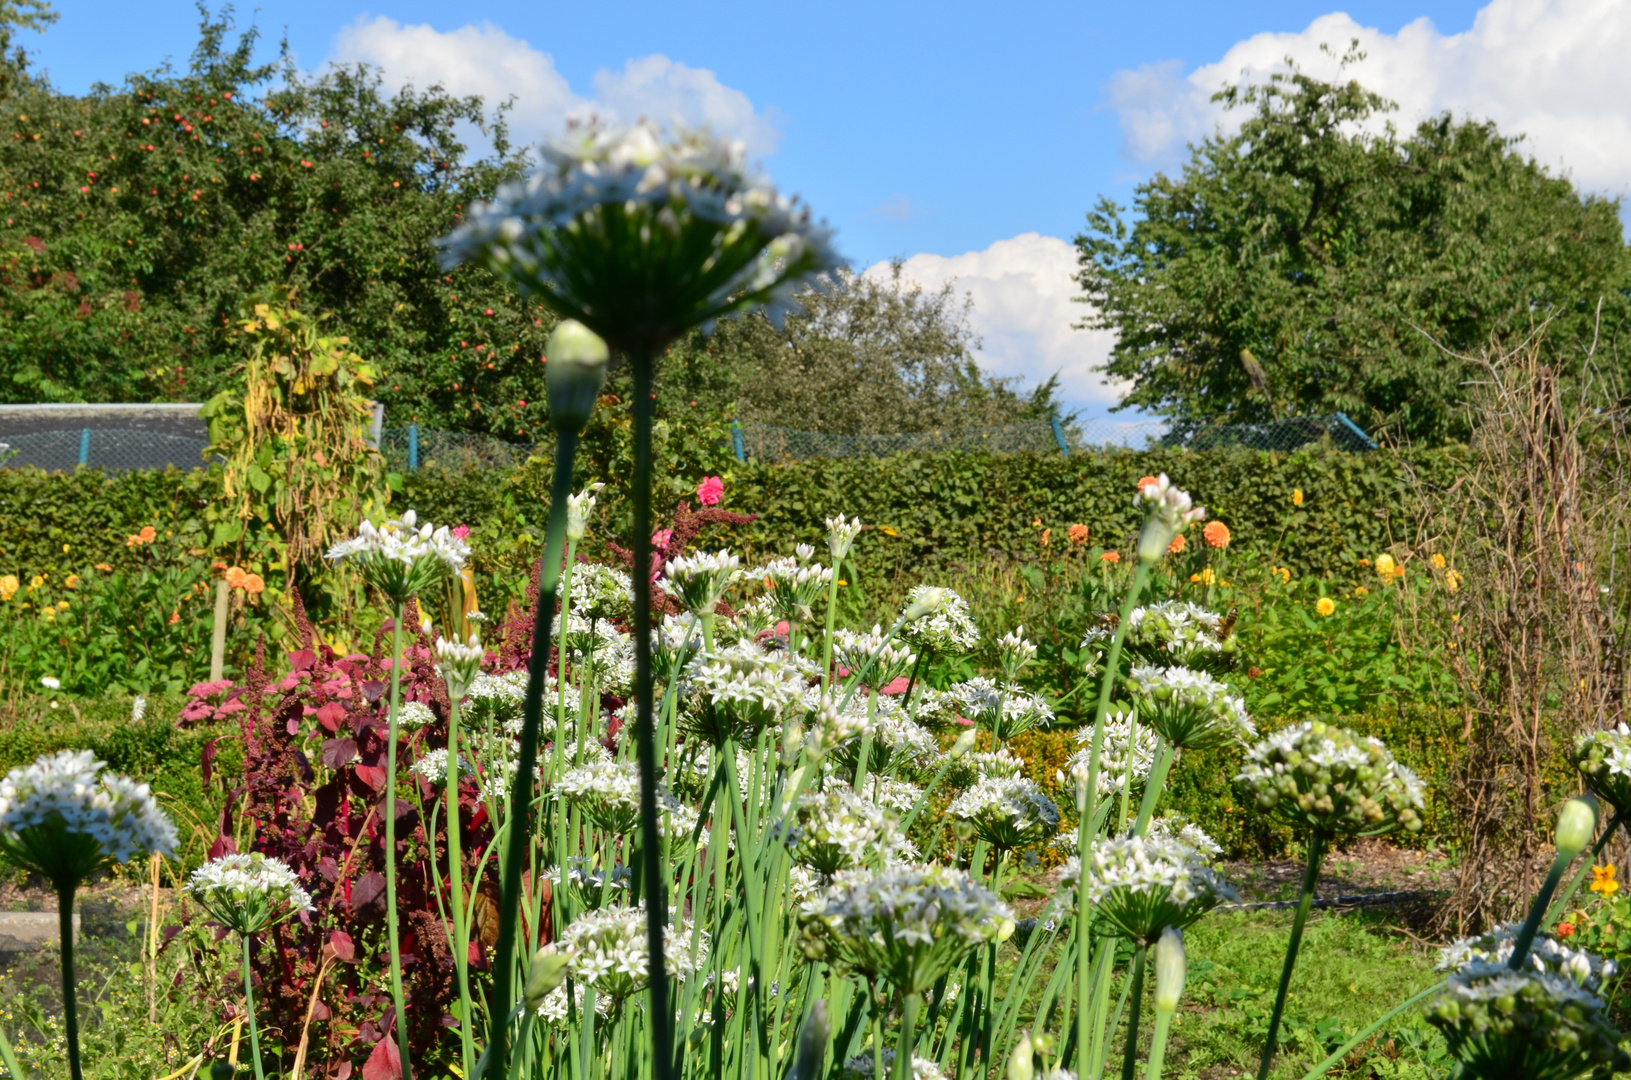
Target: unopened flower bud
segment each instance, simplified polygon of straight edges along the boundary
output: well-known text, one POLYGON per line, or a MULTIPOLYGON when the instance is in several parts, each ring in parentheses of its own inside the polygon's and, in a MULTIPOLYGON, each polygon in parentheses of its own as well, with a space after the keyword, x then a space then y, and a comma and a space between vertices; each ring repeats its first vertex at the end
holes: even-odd
POLYGON ((1572 858, 1589 845, 1595 833, 1597 824, 1597 809, 1595 800, 1589 796, 1571 798, 1566 802, 1559 815, 1555 835, 1555 843, 1560 854, 1572 858))
POLYGON ((1007 1080, 1034 1080, 1034 1048, 1028 1031, 1022 1031, 1014 1046, 1008 1062, 1006 1074, 1007 1080))
POLYGON ((566 320, 557 326, 546 344, 546 376, 551 421, 558 431, 575 433, 581 431, 591 415, 603 383, 609 358, 609 350, 605 341, 587 327, 574 320, 566 320))
POLYGON ((541 1005, 548 994, 561 985, 565 978, 568 962, 567 956, 556 951, 552 946, 546 945, 538 949, 532 957, 524 990, 524 998, 528 1010, 535 1012, 541 1005))
POLYGON ((796 718, 791 718, 787 724, 784 731, 781 759, 783 767, 790 768, 797 763, 804 741, 804 725, 796 718))
POLYGON ((1031 1036, 1032 1046, 1036 1053, 1046 1057, 1051 1053, 1057 1041, 1057 1036, 1046 1033, 1038 1033, 1031 1036))
POLYGON ((1176 1010, 1182 993, 1186 975, 1186 958, 1181 931, 1167 926, 1154 947, 1156 984, 1155 989, 1155 1004, 1158 1011, 1171 1013, 1176 1010))
POLYGON ((953 760, 959 760, 966 756, 972 749, 975 743, 977 732, 976 728, 968 728, 958 737, 949 751, 948 756, 953 760))
POLYGON ((941 587, 931 587, 923 590, 917 598, 905 610, 904 617, 909 623, 931 614, 940 609, 948 599, 949 591, 941 587))

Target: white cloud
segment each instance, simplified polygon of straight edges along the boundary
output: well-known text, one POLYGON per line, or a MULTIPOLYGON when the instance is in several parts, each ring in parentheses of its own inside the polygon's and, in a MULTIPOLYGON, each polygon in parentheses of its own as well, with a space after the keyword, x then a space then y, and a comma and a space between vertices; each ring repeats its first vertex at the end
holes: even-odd
MULTIPOLYGON (((1076 249, 1063 239, 1033 232, 997 242, 984 250, 948 257, 920 253, 904 261, 904 276, 928 289, 937 289, 951 281, 959 294, 967 294, 973 302, 970 325, 984 341, 978 358, 985 369, 998 376, 1020 376, 1033 385, 1058 372, 1062 399, 1074 407, 1104 407, 1117 401, 1118 393, 1093 367, 1104 362, 1114 342, 1113 332, 1076 330, 1071 327, 1090 312, 1083 304, 1072 302, 1081 294, 1073 276, 1078 270, 1076 249)), ((890 272, 887 262, 870 267, 865 274, 883 278, 890 272)))
POLYGON ((658 54, 628 60, 621 71, 600 70, 593 78, 593 96, 579 96, 557 70, 553 57, 488 22, 442 32, 426 24, 406 25, 384 16, 361 17, 337 33, 330 51, 330 63, 365 62, 381 68, 389 84, 412 83, 421 90, 436 82, 455 95, 480 94, 491 108, 514 96, 511 127, 518 139, 534 142, 559 132, 568 118, 595 114, 605 119, 626 122, 641 118, 708 126, 720 133, 741 138, 755 156, 774 152, 778 136, 776 115, 757 108, 743 92, 722 84, 713 71, 691 67, 658 54))
POLYGON ((1490 0, 1466 33, 1443 35, 1424 17, 1391 34, 1363 26, 1342 12, 1322 16, 1299 33, 1263 33, 1234 44, 1221 59, 1185 75, 1177 61, 1116 73, 1107 89, 1110 103, 1120 115, 1126 157, 1140 164, 1169 167, 1182 159, 1184 144, 1232 124, 1208 98, 1226 82, 1262 80, 1291 57, 1307 72, 1326 79, 1337 75, 1337 60, 1319 49, 1323 43, 1339 56, 1355 38, 1368 57, 1348 70, 1348 75, 1401 105, 1394 121, 1405 131, 1421 119, 1447 111, 1461 117, 1494 120, 1505 133, 1526 135, 1526 149, 1547 166, 1564 169, 1586 190, 1619 195, 1631 186, 1631 63, 1631 4, 1621 0, 1490 0))

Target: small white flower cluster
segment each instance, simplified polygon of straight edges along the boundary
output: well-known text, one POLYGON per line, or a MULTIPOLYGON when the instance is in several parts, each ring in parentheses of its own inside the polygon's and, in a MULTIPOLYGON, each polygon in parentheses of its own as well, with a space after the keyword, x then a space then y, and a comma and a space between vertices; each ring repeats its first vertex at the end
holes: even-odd
POLYGON ((399 519, 389 520, 377 528, 366 519, 360 524, 356 536, 333 546, 325 556, 332 561, 354 560, 361 564, 365 578, 394 602, 403 603, 449 575, 458 573, 470 556, 469 545, 452 535, 446 527, 419 526, 414 510, 409 510, 399 519))
POLYGON ((994 751, 973 751, 964 759, 981 777, 1004 778, 1018 777, 1024 772, 1026 760, 1014 754, 1005 747, 1000 747, 994 751))
POLYGON ((865 719, 865 724, 859 733, 837 747, 831 755, 833 762, 846 774, 853 777, 859 764, 860 750, 870 735, 868 754, 868 771, 920 779, 935 767, 940 756, 938 744, 930 732, 901 714, 893 702, 885 698, 878 698, 874 715, 865 719))
POLYGON ((711 615, 732 584, 740 578, 740 559, 727 550, 679 556, 667 561, 658 585, 694 615, 711 615))
MULTIPOLYGON (((411 772, 423 777, 433 785, 441 785, 447 781, 448 761, 449 754, 447 748, 438 748, 421 752, 411 768, 411 772)), ((475 775, 475 769, 461 754, 459 771, 461 776, 475 775)))
POLYGON ((1058 827, 1059 810, 1036 783, 1022 776, 999 777, 983 777, 972 787, 953 800, 947 810, 948 816, 970 822, 977 836, 999 850, 1008 850, 1040 841, 1058 827))
POLYGON ((581 900, 589 907, 598 906, 602 893, 626 889, 632 879, 632 869, 622 865, 615 865, 609 873, 593 865, 590 859, 583 857, 568 858, 568 866, 565 872, 558 865, 545 869, 544 876, 557 886, 568 883, 575 887, 581 900))
MULTIPOLYGON (((1171 600, 1135 608, 1129 615, 1124 647, 1154 662, 1194 667, 1211 667, 1229 663, 1238 651, 1238 643, 1232 635, 1226 636, 1224 616, 1188 601, 1171 600)), ((1100 625, 1089 629, 1081 647, 1098 653, 1107 649, 1115 631, 1112 625, 1100 625)))
POLYGON ((705 701, 693 733, 718 741, 729 735, 750 739, 759 731, 777 722, 785 710, 800 706, 810 671, 809 663, 783 652, 768 652, 752 642, 743 641, 699 655, 686 666, 683 695, 700 694, 705 701))
POLYGON ((555 782, 554 791, 559 798, 581 810, 586 820, 600 829, 619 835, 631 833, 638 823, 640 790, 638 766, 634 763, 597 760, 568 770, 555 782))
POLYGON ((1452 1054, 1460 1060, 1465 1075, 1481 1080, 1505 1080, 1514 1076, 1563 1078, 1581 1075, 1604 1076, 1631 1068, 1631 1057, 1619 1048, 1619 1034, 1609 1025, 1602 1000, 1578 986, 1572 979, 1527 969, 1515 971, 1504 965, 1475 961, 1451 976, 1446 987, 1428 1009, 1427 1019, 1443 1032, 1452 1054))
MULTIPOLYGON (((1583 949, 1572 949, 1548 933, 1536 935, 1526 959, 1526 965, 1535 971, 1568 978, 1590 992, 1597 992, 1605 980, 1612 980, 1618 973, 1618 966, 1613 960, 1601 958, 1583 949)), ((1443 948, 1436 969, 1440 971, 1461 971, 1476 963, 1505 965, 1510 961, 1520 924, 1503 924, 1479 937, 1458 940, 1443 948)))
MULTIPOLYGON (((644 902, 632 907, 611 907, 583 914, 572 922, 562 934, 559 946, 568 956, 568 969, 574 979, 595 985, 597 992, 606 994, 617 1004, 644 988, 648 981, 650 957, 644 902)), ((664 929, 664 963, 669 976, 682 979, 698 969, 707 956, 709 938, 706 931, 695 931, 698 937, 697 953, 691 953, 693 929, 688 919, 669 922, 664 929)))
POLYGON ((1212 749, 1253 738, 1257 734, 1255 726, 1248 717, 1243 700, 1231 693, 1228 686, 1205 672, 1186 668, 1137 665, 1131 669, 1129 681, 1153 729, 1177 749, 1212 749))
POLYGON ((858 875, 838 883, 822 897, 803 904, 799 917, 803 928, 802 947, 809 958, 829 960, 837 969, 888 982, 900 993, 924 993, 961 961, 972 947, 1002 939, 1012 926, 1012 913, 997 897, 960 870, 939 864, 927 866, 897 865, 874 874, 858 875))
POLYGON ((1141 486, 1134 500, 1134 506, 1148 506, 1148 516, 1141 534, 1138 549, 1140 560, 1147 564, 1160 562, 1173 538, 1192 522, 1205 519, 1205 508, 1194 506, 1188 493, 1173 485, 1164 473, 1160 476, 1141 486))
POLYGON ((588 522, 597 502, 596 494, 604 488, 604 483, 591 483, 585 490, 567 495, 567 516, 566 533, 569 540, 575 543, 582 540, 586 534, 588 522))
POLYGON ((914 588, 908 599, 903 615, 918 611, 924 612, 910 620, 900 634, 905 641, 919 649, 946 656, 959 656, 971 651, 979 644, 980 634, 973 621, 968 602, 950 588, 921 585, 914 588))
POLYGON ((976 677, 951 687, 949 692, 955 696, 964 715, 979 725, 990 729, 999 741, 1005 741, 1034 727, 1050 725, 1054 718, 1053 710, 1040 697, 1012 684, 998 684, 983 677, 976 677))
POLYGON ((803 703, 807 719, 807 733, 805 739, 805 749, 814 757, 822 757, 837 747, 862 733, 868 725, 864 699, 850 699, 846 705, 830 696, 824 698, 820 686, 805 689, 803 703))
POLYGON ((863 529, 862 523, 857 519, 847 519, 842 513, 835 518, 827 518, 825 523, 828 529, 828 539, 829 551, 835 564, 846 557, 855 540, 863 529))
POLYGON ((1579 737, 1571 760, 1584 777, 1588 788, 1620 812, 1631 810, 1631 728, 1622 722, 1616 728, 1588 733, 1579 737))
POLYGON ((525 696, 526 672, 518 671, 498 675, 480 674, 473 680, 467 692, 463 715, 463 727, 473 723, 497 728, 509 721, 520 719, 525 696))
POLYGON ((258 852, 228 854, 205 863, 190 875, 186 890, 215 919, 230 928, 244 934, 252 934, 293 915, 314 910, 309 893, 303 888, 298 877, 286 863, 258 852))
POLYGON ((473 633, 465 644, 449 638, 437 639, 436 646, 439 673, 444 681, 450 698, 455 701, 462 699, 468 692, 474 680, 480 676, 485 653, 477 635, 473 633))
POLYGON ((746 576, 763 584, 774 609, 781 618, 791 622, 808 622, 813 616, 813 604, 828 588, 834 576, 831 567, 807 563, 804 558, 782 557, 749 572, 746 576))
POLYGON ((877 689, 909 673, 918 658, 907 645, 892 641, 885 645, 885 635, 880 625, 875 624, 869 633, 861 633, 841 628, 833 634, 833 650, 835 661, 868 688, 877 689))
POLYGON ((1061 880, 1072 879, 1085 871, 1087 899, 1096 906, 1096 915, 1115 932, 1145 943, 1153 942, 1168 925, 1181 930, 1234 893, 1195 849, 1170 835, 1164 836, 1126 834, 1096 840, 1090 848, 1085 866, 1072 857, 1061 880))
POLYGON ((79 882, 106 859, 124 864, 137 854, 174 852, 178 841, 174 826, 157 804, 149 787, 112 773, 88 750, 65 750, 40 757, 28 766, 11 769, 0 783, 0 845, 13 862, 40 873, 54 883, 79 882))
POLYGON ((403 730, 415 730, 425 727, 434 723, 436 718, 430 706, 422 702, 416 701, 402 702, 398 710, 397 719, 398 727, 403 730))
POLYGON ((1247 761, 1236 779, 1264 811, 1275 813, 1291 823, 1312 828, 1326 835, 1379 835, 1400 827, 1415 833, 1423 828, 1424 787, 1410 770, 1398 764, 1379 740, 1315 720, 1274 733, 1248 750, 1247 761))
POLYGON ((1208 864, 1223 854, 1223 849, 1211 836, 1198 826, 1188 822, 1179 821, 1166 817, 1153 817, 1147 825, 1146 835, 1156 840, 1175 840, 1190 849, 1200 861, 1208 864))
POLYGON ((786 839, 795 862, 826 876, 860 867, 873 860, 892 861, 904 848, 904 838, 899 835, 893 816, 841 784, 829 784, 825 791, 803 794, 787 825, 786 839))
POLYGON ((1024 626, 1020 626, 998 640, 999 662, 1007 679, 1011 680, 1017 677, 1020 672, 1033 661, 1037 651, 1037 645, 1024 638, 1024 626))
POLYGON ((778 621, 771 598, 766 595, 760 595, 736 608, 733 620, 716 628, 716 634, 723 632, 739 641, 752 642, 775 628, 778 621))
MULTIPOLYGON (((1097 781, 1098 795, 1119 794, 1126 784, 1129 746, 1133 746, 1132 779, 1135 784, 1144 782, 1151 771, 1159 744, 1158 737, 1146 724, 1136 724, 1136 743, 1134 720, 1124 716, 1107 716, 1104 722, 1097 781)), ((1076 737, 1081 747, 1069 760, 1069 772, 1076 779, 1085 782, 1089 772, 1093 727, 1089 725, 1078 729, 1076 737)))
POLYGON ((865 794, 878 805, 902 814, 908 814, 916 808, 923 795, 923 789, 912 783, 881 774, 869 774, 864 783, 865 794))
MULTIPOLYGON (((581 1024, 587 987, 584 982, 573 982, 572 1006, 569 1012, 566 983, 558 986, 544 997, 537 1010, 538 1017, 551 1028, 565 1029, 575 1017, 581 1024)), ((602 1018, 608 1017, 613 1003, 611 997, 596 994, 595 1011, 602 1018)))
POLYGON ((570 589, 571 613, 595 622, 628 618, 632 613, 633 593, 631 576, 622 570, 598 563, 578 563, 572 567, 570 589))
MULTIPOLYGON (((876 1063, 870 1051, 851 1057, 844 1065, 840 1074, 841 1080, 874 1080, 876 1063)), ((911 1080, 946 1080, 945 1074, 934 1060, 913 1054, 911 1080)), ((880 1055, 885 1076, 892 1077, 897 1051, 895 1047, 884 1047, 880 1055)))

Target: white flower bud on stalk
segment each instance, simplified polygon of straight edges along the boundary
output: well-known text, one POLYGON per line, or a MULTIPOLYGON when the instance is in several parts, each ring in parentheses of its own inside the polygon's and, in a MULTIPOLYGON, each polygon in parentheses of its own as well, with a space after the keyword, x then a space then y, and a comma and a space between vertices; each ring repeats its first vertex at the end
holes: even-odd
POLYGON ((546 344, 546 376, 551 422, 558 431, 576 433, 582 430, 591 415, 603 383, 609 358, 609 350, 605 341, 583 324, 573 320, 566 320, 557 326, 546 344))
POLYGON ((1555 836, 1555 841, 1559 854, 1572 858, 1590 845, 1596 831, 1597 821, 1596 801, 1589 796, 1573 798, 1567 801, 1559 814, 1555 836))
POLYGON ((1155 977, 1155 1005, 1158 1010, 1171 1013, 1176 1010, 1183 991, 1187 970, 1185 950, 1181 931, 1172 927, 1166 927, 1154 947, 1155 977))
POLYGON ((1035 1071, 1034 1066, 1034 1050, 1029 1031, 1022 1031, 1016 1041, 1008 1062, 1006 1073, 1007 1080, 1033 1080, 1035 1071))

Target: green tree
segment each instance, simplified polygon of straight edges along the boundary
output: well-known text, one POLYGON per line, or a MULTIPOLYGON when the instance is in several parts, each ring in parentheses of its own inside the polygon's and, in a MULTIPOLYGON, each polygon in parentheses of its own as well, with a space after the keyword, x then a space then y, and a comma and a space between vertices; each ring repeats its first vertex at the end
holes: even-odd
POLYGON ((1463 386, 1474 370, 1456 359, 1551 320, 1547 343, 1558 370, 1577 373, 1593 340, 1609 351, 1626 322, 1631 274, 1616 201, 1585 195, 1519 151, 1519 141, 1486 123, 1439 116, 1404 138, 1378 120, 1394 106, 1354 82, 1326 83, 1293 69, 1259 85, 1227 87, 1213 99, 1250 112, 1236 135, 1195 145, 1180 178, 1159 175, 1136 189, 1131 223, 1124 208, 1101 198, 1077 239, 1083 300, 1095 309, 1082 326, 1114 329, 1119 338, 1104 371, 1133 385, 1121 403, 1169 415, 1178 429, 1343 411, 1384 441, 1443 441, 1466 437, 1463 386))

